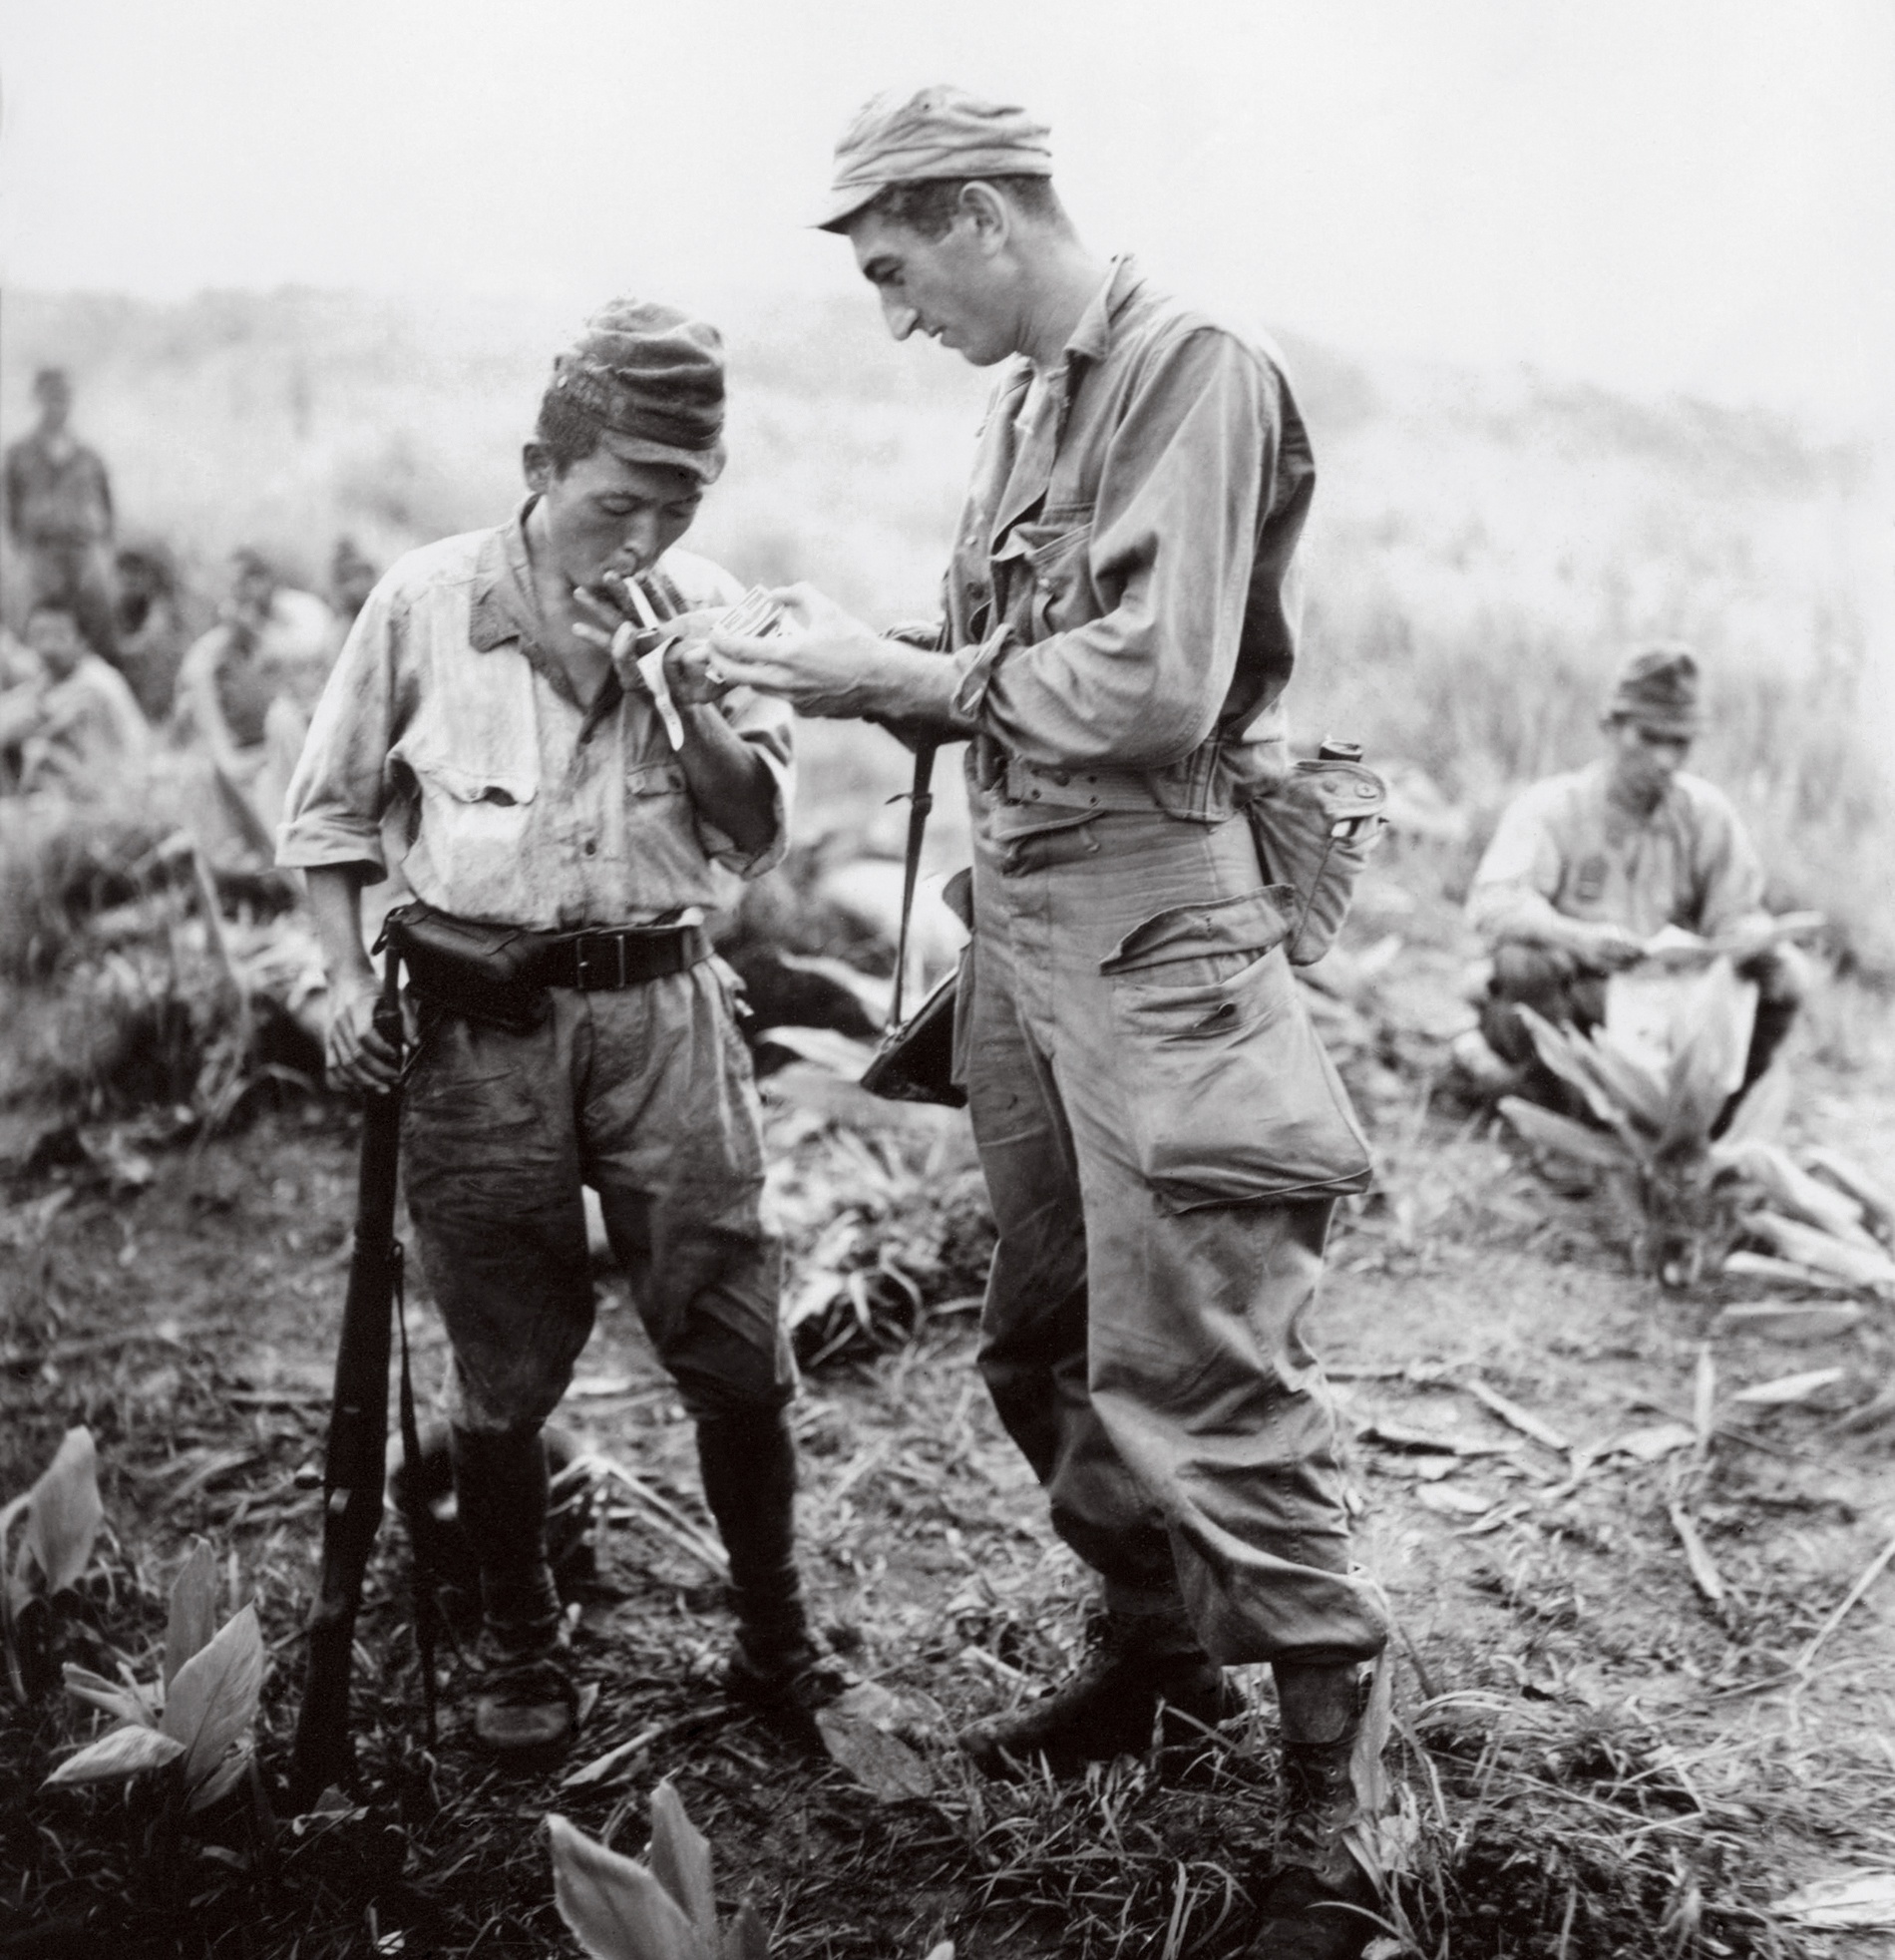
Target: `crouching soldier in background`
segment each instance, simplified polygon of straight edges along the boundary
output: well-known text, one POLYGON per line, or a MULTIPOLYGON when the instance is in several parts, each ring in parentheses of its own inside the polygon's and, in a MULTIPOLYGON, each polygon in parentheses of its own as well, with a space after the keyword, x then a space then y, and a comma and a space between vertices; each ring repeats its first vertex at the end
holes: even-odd
POLYGON ((1375 1589, 1352 1568, 1334 1414, 1310 1335, 1334 1197, 1366 1181, 1367 1151, 1299 999, 1278 909, 1245 808, 1289 771, 1283 704, 1299 637, 1295 553, 1315 483, 1308 437, 1277 359, 1262 340, 1165 295, 1126 257, 1107 262, 1082 244, 1052 188, 1045 129, 1020 111, 939 87, 870 105, 843 140, 825 227, 846 234, 897 339, 924 332, 979 367, 1002 363, 947 581, 946 657, 880 638, 809 588, 781 594, 795 625, 770 639, 713 634, 712 653, 738 679, 784 694, 807 713, 874 716, 926 740, 967 739, 974 935, 957 996, 956 1048, 999 1237, 983 1313, 980 1365, 1001 1417, 1048 1491, 1053 1527, 1101 1577, 1103 1611, 1077 1674, 1037 1702, 973 1726, 962 1744, 985 1766, 1044 1759, 1058 1770, 1145 1747, 1160 1727, 1182 1742, 1226 1712, 1223 1666, 1271 1661, 1279 1688, 1287 1801, 1278 1858, 1260 1879, 1259 1960, 1343 1960, 1367 1941, 1378 1895, 1349 1848, 1359 1817, 1351 1772, 1368 1674, 1387 1632, 1375 1589))
POLYGON ((1490 947, 1493 972, 1480 1007, 1486 1054, 1473 1042, 1457 1051, 1467 1072, 1498 1087, 1518 1070, 1524 1087, 1546 1089, 1518 1005, 1584 1030, 1604 1021, 1608 978, 1645 958, 1649 939, 1671 926, 1728 947, 1741 976, 1757 983, 1758 1003, 1740 1092, 1765 1071, 1792 1023, 1807 986, 1807 965, 1792 947, 1772 943, 1761 865, 1749 835, 1721 790, 1682 768, 1703 725, 1698 662, 1684 647, 1660 646, 1637 651, 1623 664, 1602 721, 1608 752, 1589 766, 1533 784, 1508 806, 1475 875, 1467 905, 1468 920, 1490 947))
POLYGON ((418 1053, 405 1090, 404 1173, 424 1266, 450 1338, 449 1417, 458 1510, 481 1561, 485 1668, 474 1706, 475 1734, 495 1750, 543 1749, 569 1739, 575 1704, 547 1554, 548 1477, 542 1427, 564 1391, 594 1318, 580 1186, 591 1183, 651 1340, 695 1422, 704 1490, 728 1551, 739 1627, 727 1685, 759 1706, 804 1713, 843 1685, 810 1636, 793 1553, 792 1360, 778 1318, 779 1253, 762 1226, 759 1108, 729 989, 699 922, 784 851, 792 718, 781 704, 738 692, 713 705, 677 672, 677 733, 596 616, 601 579, 632 581, 657 615, 730 604, 741 588, 715 565, 674 549, 724 462, 722 344, 713 328, 659 305, 621 301, 602 311, 558 363, 524 459, 530 495, 512 524, 432 545, 401 558, 369 595, 322 697, 288 799, 278 862, 305 872, 331 986, 329 1061, 335 1079, 371 1094, 392 1082, 396 1057, 371 1026, 378 985, 359 929, 360 887, 386 875, 385 836, 435 933, 491 943, 526 929, 525 1010, 495 1018, 440 978, 420 1001, 418 1053))

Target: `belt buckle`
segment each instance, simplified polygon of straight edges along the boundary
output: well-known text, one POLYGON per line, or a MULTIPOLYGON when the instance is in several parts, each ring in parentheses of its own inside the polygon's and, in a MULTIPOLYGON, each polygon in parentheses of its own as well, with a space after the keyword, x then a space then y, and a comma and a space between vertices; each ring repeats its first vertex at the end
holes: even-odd
POLYGON ((573 943, 576 986, 581 990, 622 990, 628 985, 625 941, 625 935, 618 933, 580 935, 573 943), (599 954, 601 943, 610 946, 615 956, 615 977, 599 954))

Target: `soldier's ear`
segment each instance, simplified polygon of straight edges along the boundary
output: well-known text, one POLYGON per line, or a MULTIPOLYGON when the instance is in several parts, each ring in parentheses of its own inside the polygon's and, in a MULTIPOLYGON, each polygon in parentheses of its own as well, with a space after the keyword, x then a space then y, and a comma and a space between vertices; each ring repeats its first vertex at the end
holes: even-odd
POLYGON ((528 441, 523 448, 523 472, 528 488, 538 493, 545 491, 557 474, 551 452, 547 445, 537 439, 528 441))

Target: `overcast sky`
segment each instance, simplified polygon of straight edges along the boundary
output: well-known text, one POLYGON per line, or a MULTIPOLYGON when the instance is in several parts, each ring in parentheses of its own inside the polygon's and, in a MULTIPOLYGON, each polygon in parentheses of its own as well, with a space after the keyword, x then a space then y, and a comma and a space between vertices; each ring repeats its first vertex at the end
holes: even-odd
POLYGON ((1093 244, 1135 250, 1172 281, 1352 346, 1483 361, 1523 359, 1605 381, 1820 407, 1826 421, 1884 426, 1895 414, 1895 0, 0 0, 0 274, 13 284, 160 293, 292 282, 430 292, 533 290, 577 309, 621 288, 685 297, 734 283, 848 289, 847 248, 798 227, 821 191, 838 127, 878 87, 952 78, 1027 103, 1051 122, 1061 189, 1093 244))

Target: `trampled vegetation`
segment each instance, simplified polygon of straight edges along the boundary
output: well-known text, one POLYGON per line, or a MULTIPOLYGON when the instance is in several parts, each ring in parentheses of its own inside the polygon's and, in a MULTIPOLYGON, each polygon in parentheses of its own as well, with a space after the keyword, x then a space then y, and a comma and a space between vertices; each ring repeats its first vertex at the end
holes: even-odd
MULTIPOLYGON (((26 814, 0 841, 0 1501, 26 1493, 56 1459, 69 1503, 8 1520, 9 1679, 0 1716, 0 1953, 289 1955, 567 1953, 545 1818, 634 1858, 667 1778, 715 1851, 714 1917, 729 1930, 747 1896, 778 1960, 915 1960, 949 1937, 963 1959, 1240 1952, 1273 1822, 1271 1694, 1194 1757, 1103 1767, 1078 1784, 986 1782, 947 1746, 948 1730, 1062 1671, 1086 1595, 972 1370, 972 1317, 990 1232, 962 1119, 863 1099, 806 1042, 766 1085, 772 1181, 807 1388, 798 1408, 805 1552, 831 1637, 902 1711, 900 1756, 864 1736, 816 1761, 720 1702, 709 1679, 728 1626, 684 1420, 614 1277, 563 1420, 576 1436, 569 1605, 590 1708, 570 1761, 530 1777, 498 1774, 457 1729, 454 1644, 442 1654, 448 1725, 424 1747, 401 1529, 386 1532, 359 1632, 360 1785, 292 1818, 281 1787, 314 1555, 322 1423, 347 1252, 354 1116, 313 1090, 306 1030, 257 1020, 250 980, 283 952, 278 894, 196 865, 143 809, 109 801, 81 815, 26 814), (95 1464, 102 1514, 89 1532, 79 1459, 95 1464)), ((1856 594, 1863 459, 1729 413, 1432 375, 1367 376, 1313 349, 1298 352, 1326 475, 1312 552, 1312 655, 1295 714, 1405 762, 1406 828, 1309 998, 1373 1129, 1382 1179, 1339 1223, 1326 1312, 1364 1541, 1403 1628, 1391 1678, 1405 1877, 1381 1958, 1790 1955, 1870 1917, 1889 1869, 1895 1680, 1886 1634, 1895 1336, 1880 1279, 1815 1274, 1767 1299, 1739 1267, 1670 1294, 1636 1271, 1641 1226, 1600 1181, 1543 1182, 1523 1150, 1442 1092, 1464 947, 1452 902, 1505 787, 1583 754, 1602 676, 1628 637, 1684 634, 1715 670, 1720 721, 1705 757, 1758 825, 1781 902, 1828 913, 1830 983, 1800 1040, 1786 1155, 1745 1158, 1747 1216, 1844 1215, 1794 1181, 1828 1144, 1876 1165, 1895 1134, 1886 1004, 1891 824, 1856 594)), ((247 539, 312 572, 345 528, 381 556, 508 507, 515 442, 560 321, 464 319, 447 347, 404 311, 292 293, 167 308, 10 301, 10 379, 57 350, 85 377, 85 423, 120 471, 122 500, 200 568, 247 539)), ((978 406, 979 380, 921 350, 880 347, 867 306, 799 327, 738 312, 734 466, 695 541, 750 579, 811 576, 882 620, 926 610, 978 406)), ((889 864, 879 799, 902 786, 906 759, 881 737, 812 727, 806 830, 889 864)), ((871 930, 846 945, 812 875, 768 899, 805 973, 838 954, 887 971, 871 930)), ((423 1312, 419 1366, 432 1382, 443 1351, 423 1312)), ((956 862, 951 809, 933 854, 956 862)))

